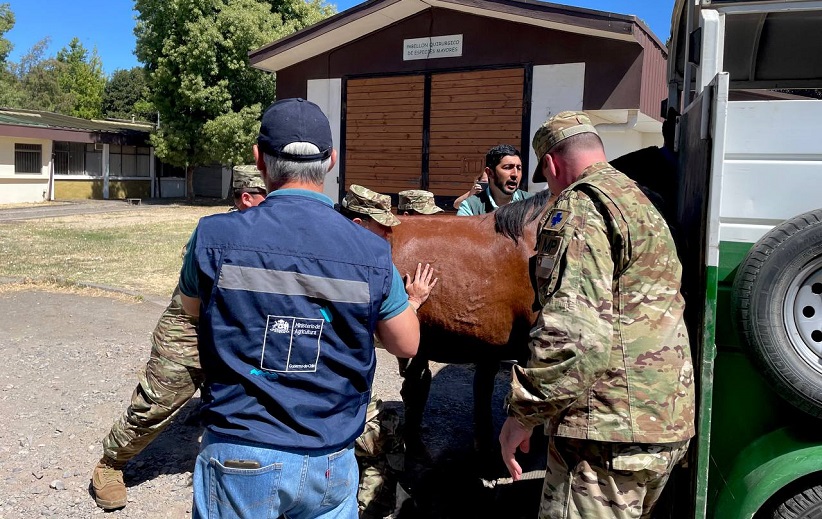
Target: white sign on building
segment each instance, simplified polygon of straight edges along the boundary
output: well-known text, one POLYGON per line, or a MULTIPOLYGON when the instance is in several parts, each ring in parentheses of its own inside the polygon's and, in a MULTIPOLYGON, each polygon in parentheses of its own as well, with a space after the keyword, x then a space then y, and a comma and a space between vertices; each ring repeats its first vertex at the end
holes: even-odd
POLYGON ((454 57, 462 57, 463 34, 456 35, 452 35, 407 39, 404 40, 403 61, 413 60, 454 57))

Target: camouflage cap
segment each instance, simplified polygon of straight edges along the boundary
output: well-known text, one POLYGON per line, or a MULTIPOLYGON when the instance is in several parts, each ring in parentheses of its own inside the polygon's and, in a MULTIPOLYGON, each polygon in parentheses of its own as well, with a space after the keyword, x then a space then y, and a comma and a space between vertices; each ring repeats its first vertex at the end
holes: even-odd
POLYGON ((532 182, 545 182, 546 180, 542 172, 541 164, 543 156, 561 141, 571 136, 583 133, 598 133, 587 114, 581 111, 563 111, 549 118, 536 132, 532 141, 532 146, 537 159, 536 167, 532 176, 532 182))
POLYGON ((260 172, 255 165, 241 165, 233 167, 233 172, 232 189, 244 189, 259 188, 266 191, 266 187, 260 172))
POLYGON ((375 192, 360 185, 352 184, 342 201, 341 206, 349 211, 366 215, 370 217, 379 223, 386 226, 394 226, 400 224, 399 220, 395 215, 391 213, 391 200, 389 196, 375 192))
POLYGON ((414 211, 421 214, 434 214, 444 211, 440 207, 436 206, 433 193, 425 190, 406 190, 398 193, 398 203, 397 207, 398 211, 414 211))

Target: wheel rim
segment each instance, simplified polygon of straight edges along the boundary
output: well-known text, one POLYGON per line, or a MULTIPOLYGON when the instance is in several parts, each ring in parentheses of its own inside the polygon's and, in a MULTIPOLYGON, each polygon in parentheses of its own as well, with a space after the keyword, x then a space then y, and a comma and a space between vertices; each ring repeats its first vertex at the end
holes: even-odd
POLYGON ((789 286, 784 305, 784 321, 788 329, 788 337, 795 350, 804 361, 817 372, 822 374, 822 256, 814 259, 797 274, 789 286))

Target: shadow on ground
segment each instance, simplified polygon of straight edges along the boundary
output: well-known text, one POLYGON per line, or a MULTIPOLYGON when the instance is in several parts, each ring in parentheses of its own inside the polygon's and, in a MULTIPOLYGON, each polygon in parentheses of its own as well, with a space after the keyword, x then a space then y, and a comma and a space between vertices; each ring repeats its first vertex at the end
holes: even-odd
POLYGON ((153 479, 162 474, 180 474, 193 472, 196 458, 199 450, 199 438, 203 430, 199 421, 199 413, 200 399, 196 397, 188 402, 165 430, 139 454, 132 459, 124 470, 124 480, 128 488, 153 479))
POLYGON ((429 467, 412 467, 406 473, 411 498, 404 501, 395 515, 396 519, 420 519, 425 518, 454 519, 468 517, 504 517, 508 519, 532 518, 538 515, 542 478, 521 481, 514 483, 503 483, 495 481, 508 475, 502 463, 485 459, 467 451, 452 451, 436 460, 429 467))
MULTIPOLYGON (((425 462, 407 461, 403 484, 409 490, 410 498, 405 500, 394 516, 398 519, 452 519, 468 517, 503 517, 507 519, 532 518, 538 516, 547 440, 538 430, 532 438, 531 451, 527 455, 519 453, 517 457, 525 473, 535 478, 513 483, 501 457, 495 435, 493 452, 477 453, 473 446, 472 385, 474 370, 471 365, 446 365, 435 374, 432 381, 431 392, 424 416, 423 439, 430 452, 432 460, 425 462)), ((504 420, 503 403, 510 381, 510 367, 504 367, 497 376, 492 404, 494 431, 498 434, 504 420)), ((402 407, 400 402, 389 402, 387 405, 402 407)))
MULTIPOLYGON (((471 391, 455 391, 455 388, 470 388, 474 370, 469 366, 447 365, 434 376, 423 436, 431 448, 432 459, 424 462, 409 460, 401 482, 408 494, 405 499, 399 498, 400 506, 393 516, 397 519, 452 519, 468 517, 504 517, 508 519, 530 518, 537 517, 543 477, 511 483, 497 447, 493 452, 481 454, 474 451, 472 440, 471 391)), ((126 466, 123 476, 128 487, 136 486, 154 479, 163 474, 181 474, 193 472, 199 445, 198 439, 202 432, 199 420, 200 398, 194 398, 186 404, 168 428, 126 466)), ((517 456, 525 472, 533 474, 545 468, 546 438, 538 433, 532 439, 531 454, 517 456)), ((497 377, 494 420, 497 434, 504 418, 500 410, 511 371, 503 369, 497 377)), ((389 408, 401 409, 401 401, 389 400, 384 403, 389 408)))

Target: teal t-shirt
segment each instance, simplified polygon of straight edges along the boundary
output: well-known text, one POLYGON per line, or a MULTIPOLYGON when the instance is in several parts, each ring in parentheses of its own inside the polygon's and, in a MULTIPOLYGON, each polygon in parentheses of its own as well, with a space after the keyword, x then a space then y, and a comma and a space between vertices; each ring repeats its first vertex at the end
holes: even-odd
MULTIPOLYGON (((382 302, 379 312, 379 320, 387 320, 399 314, 407 308, 409 304, 403 280, 395 266, 392 265, 393 272, 391 288, 388 297, 382 302)), ((197 229, 195 228, 188 242, 180 274, 179 287, 185 296, 199 298, 198 283, 198 276, 193 251, 194 245, 196 241, 197 229)), ((304 196, 316 199, 333 207, 333 201, 324 194, 308 190, 294 189, 282 189, 268 193, 268 197, 277 196, 304 196)))
MULTIPOLYGON (((490 188, 486 188, 484 192, 472 196, 462 202, 459 207, 457 212, 457 216, 466 216, 484 214, 488 212, 486 207, 489 203, 493 210, 499 208, 490 193, 490 188)), ((533 194, 522 190, 517 189, 512 198, 512 202, 517 202, 529 198, 533 194)))

